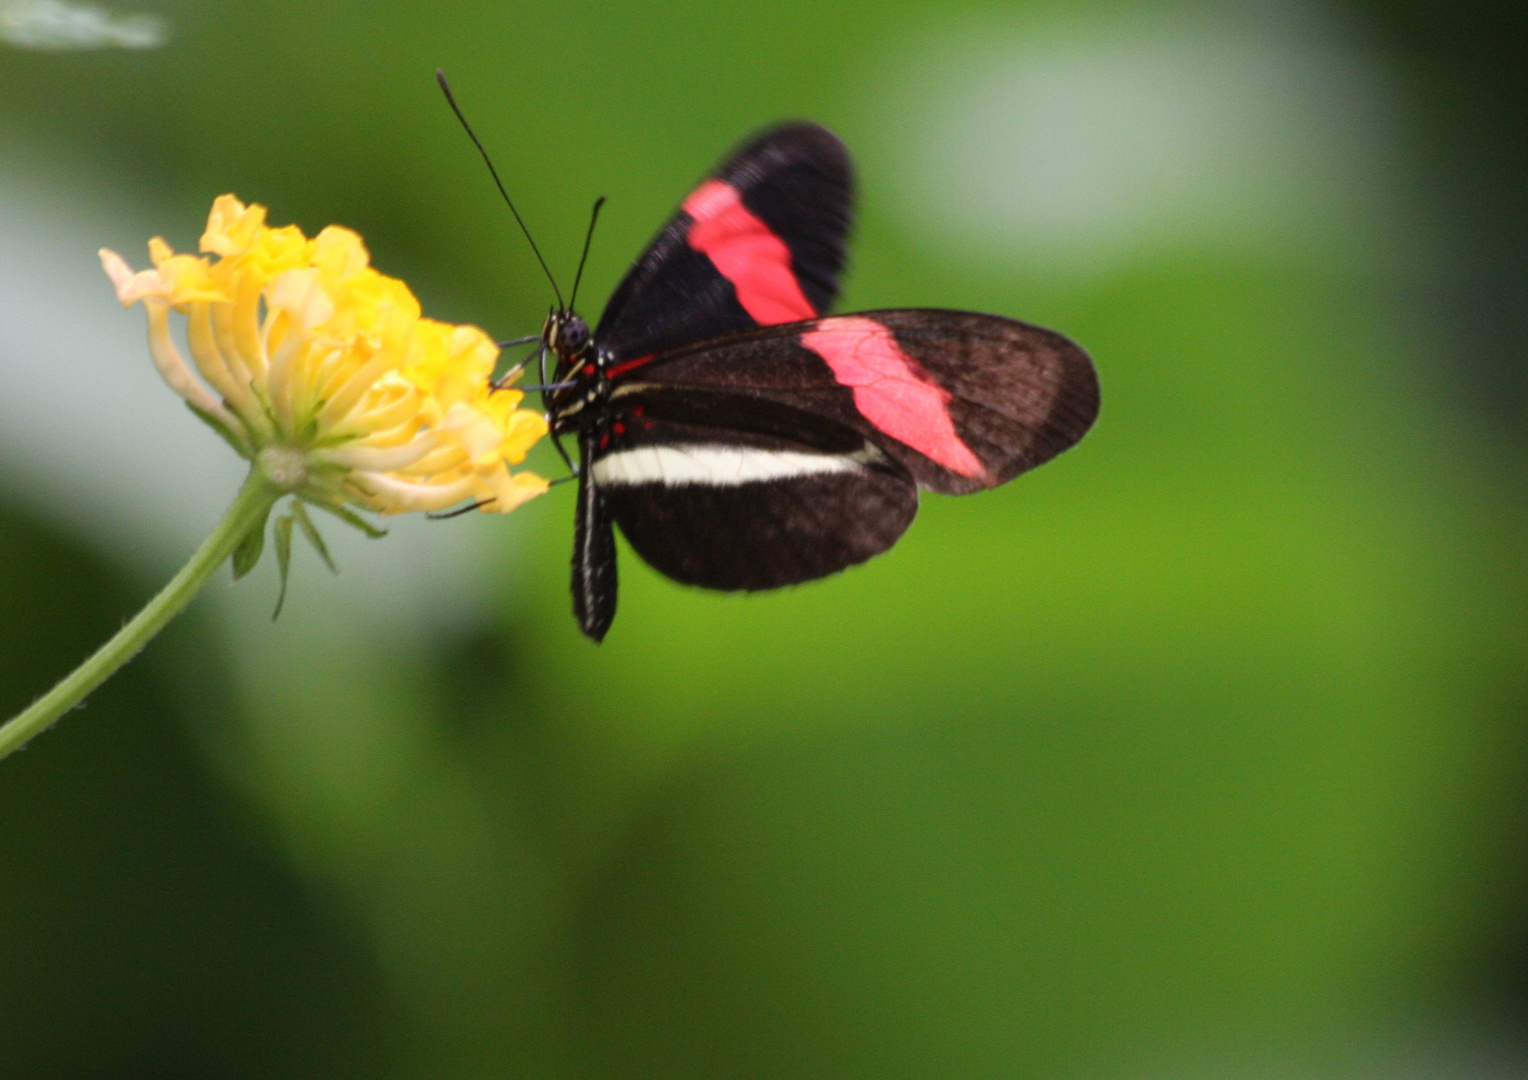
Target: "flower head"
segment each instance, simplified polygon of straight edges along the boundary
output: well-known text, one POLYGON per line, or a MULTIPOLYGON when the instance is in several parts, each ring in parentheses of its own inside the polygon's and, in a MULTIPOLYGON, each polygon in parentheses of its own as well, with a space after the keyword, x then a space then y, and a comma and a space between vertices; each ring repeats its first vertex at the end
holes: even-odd
POLYGON ((175 253, 158 237, 148 244, 154 268, 135 272, 115 252, 101 250, 102 263, 125 307, 142 301, 148 314, 150 352, 164 380, 279 489, 340 510, 346 503, 383 514, 440 510, 472 499, 487 511, 506 512, 546 490, 546 482, 532 473, 509 471, 547 431, 541 414, 520 408, 522 391, 493 388, 491 378, 499 350, 480 329, 422 319, 418 302, 403 282, 374 271, 359 235, 332 225, 310 240, 294 226, 271 228, 265 224, 265 208, 225 195, 215 201, 199 248, 216 259, 175 253), (194 373, 170 332, 169 311, 183 313, 194 373))

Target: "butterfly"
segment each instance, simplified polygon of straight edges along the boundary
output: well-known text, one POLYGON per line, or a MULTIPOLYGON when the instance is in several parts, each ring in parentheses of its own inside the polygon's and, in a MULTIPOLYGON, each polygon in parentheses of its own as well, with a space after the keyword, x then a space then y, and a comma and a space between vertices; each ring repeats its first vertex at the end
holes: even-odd
POLYGON ((617 600, 616 526, 646 563, 677 582, 723 591, 765 590, 822 578, 891 548, 915 518, 920 489, 962 495, 1002 484, 1078 443, 1098 414, 1100 396, 1096 372, 1086 352, 1060 334, 1002 316, 936 309, 895 309, 831 316, 846 256, 853 187, 848 151, 832 133, 816 124, 791 122, 749 140, 694 189, 619 283, 594 330, 571 306, 552 310, 538 338, 557 363, 544 399, 553 438, 576 440, 578 487, 572 573, 573 610, 583 633, 598 643, 613 623, 617 600))
POLYGON ((1090 429, 1099 408, 1098 378, 1086 352, 1059 334, 1005 317, 939 309, 898 309, 829 316, 846 258, 853 183, 848 151, 830 131, 811 123, 783 124, 751 138, 693 190, 619 283, 593 332, 575 309, 583 260, 566 306, 548 266, 439 70, 440 87, 486 164, 559 298, 539 333, 505 345, 536 343, 536 358, 556 357, 554 379, 540 386, 552 437, 578 482, 572 573, 573 612, 584 635, 601 642, 615 617, 618 590, 615 525, 645 562, 677 582, 723 591, 765 590, 822 578, 890 548, 914 520, 920 489, 959 495, 997 486, 1074 445, 1090 429), (563 436, 577 441, 577 466, 561 444, 563 436))

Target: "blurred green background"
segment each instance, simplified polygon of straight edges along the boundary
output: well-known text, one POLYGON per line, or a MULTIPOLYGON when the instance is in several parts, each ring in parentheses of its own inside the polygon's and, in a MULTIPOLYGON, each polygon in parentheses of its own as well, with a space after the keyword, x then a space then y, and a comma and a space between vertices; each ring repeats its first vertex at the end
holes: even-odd
POLYGON ((1093 352, 1105 391, 1100 424, 1074 452, 1003 490, 961 500, 932 497, 895 551, 841 577, 771 595, 726 598, 676 587, 624 552, 620 618, 600 649, 578 637, 566 592, 573 491, 563 486, 509 519, 401 523, 384 542, 334 535, 341 577, 302 557, 280 624, 269 566, 234 588, 225 579, 89 704, 0 768, 0 1077, 1220 1078, 1528 1076, 1528 518, 1523 497, 1528 386, 1528 14, 1502 0, 1119 4, 1095 0, 814 3, 233 3, 154 0, 112 11, 4 0, 0 34, 0 709, 16 711, 119 625, 206 533, 237 485, 237 461, 156 382, 138 311, 120 312, 93 254, 104 243, 141 265, 148 235, 192 248, 213 196, 229 190, 312 232, 333 221, 361 230, 380 268, 412 284, 429 314, 509 336, 537 330, 549 291, 431 79, 444 66, 555 268, 569 274, 591 199, 610 195, 584 287, 589 315, 689 185, 753 127, 799 115, 834 127, 858 158, 861 212, 843 309, 935 305, 997 311, 1058 328, 1093 352))

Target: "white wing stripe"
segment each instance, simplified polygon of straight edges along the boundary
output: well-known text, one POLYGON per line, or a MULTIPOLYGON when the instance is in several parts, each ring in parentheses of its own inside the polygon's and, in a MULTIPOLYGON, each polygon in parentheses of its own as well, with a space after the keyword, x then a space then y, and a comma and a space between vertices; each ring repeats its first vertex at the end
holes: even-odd
POLYGON ((783 451, 724 444, 664 444, 619 451, 597 458, 592 467, 592 477, 597 484, 610 486, 658 483, 673 486, 696 484, 719 486, 734 486, 810 475, 859 471, 867 457, 863 451, 853 455, 821 454, 793 451, 783 451))

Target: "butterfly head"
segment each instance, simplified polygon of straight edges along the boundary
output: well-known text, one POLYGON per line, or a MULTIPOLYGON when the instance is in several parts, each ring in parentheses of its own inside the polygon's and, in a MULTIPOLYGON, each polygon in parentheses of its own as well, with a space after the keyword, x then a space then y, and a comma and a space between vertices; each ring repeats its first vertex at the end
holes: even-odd
POLYGON ((585 319, 570 310, 555 310, 548 315, 542 331, 542 339, 547 348, 563 361, 573 363, 588 347, 590 340, 590 331, 585 319))

